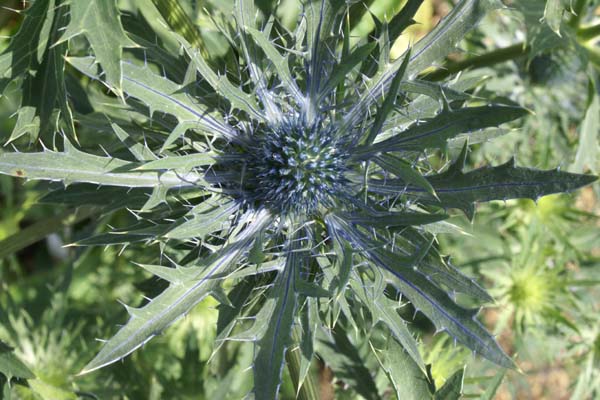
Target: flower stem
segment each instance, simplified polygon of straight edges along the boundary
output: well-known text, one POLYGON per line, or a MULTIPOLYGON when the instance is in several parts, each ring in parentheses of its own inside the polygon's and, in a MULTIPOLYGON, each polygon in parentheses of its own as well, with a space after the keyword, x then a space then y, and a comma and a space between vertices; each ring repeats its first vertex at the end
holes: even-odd
POLYGON ((310 370, 303 382, 301 387, 299 387, 299 379, 301 359, 299 344, 301 339, 299 330, 296 328, 292 328, 292 339, 294 344, 286 353, 286 363, 296 391, 298 400, 320 400, 318 383, 310 372, 310 370))
POLYGON ((586 26, 588 27, 582 27, 577 30, 577 38, 583 41, 588 41, 597 37, 600 36, 600 24, 596 24, 598 25, 586 26))
POLYGON ((424 74, 423 78, 432 81, 439 81, 444 79, 461 71, 474 67, 478 68, 492 65, 511 60, 526 54, 528 49, 525 43, 517 43, 517 44, 491 51, 491 52, 463 60, 452 62, 448 62, 442 67, 430 73, 424 74))
MULTIPOLYGON (((469 58, 459 61, 447 61, 443 67, 437 69, 430 73, 423 74, 423 78, 430 81, 439 81, 460 72, 470 68, 477 68, 494 65, 503 62, 508 61, 527 54, 528 48, 526 44, 522 42, 510 46, 491 51, 482 55, 469 58)), ((577 29, 577 38, 582 42, 586 42, 591 40, 600 36, 600 24, 577 29)))

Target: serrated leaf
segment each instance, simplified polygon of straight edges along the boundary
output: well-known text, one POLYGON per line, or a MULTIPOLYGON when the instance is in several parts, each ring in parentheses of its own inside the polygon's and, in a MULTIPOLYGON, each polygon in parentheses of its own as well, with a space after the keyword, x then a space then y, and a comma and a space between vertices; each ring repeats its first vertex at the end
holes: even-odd
MULTIPOLYGON (((383 131, 379 137, 380 141, 395 135, 399 127, 403 127, 405 129, 416 121, 422 121, 428 118, 433 118, 439 112, 440 106, 440 99, 436 97, 432 97, 425 95, 418 96, 409 103, 402 113, 397 113, 387 121, 383 131)), ((442 88, 442 92, 447 88, 452 91, 458 93, 465 93, 465 91, 472 90, 483 83, 486 80, 485 75, 482 74, 469 77, 464 77, 456 82, 451 82, 442 88)), ((461 147, 464 140, 464 138, 461 142, 461 147)))
POLYGON ((451 377, 447 379, 443 386, 436 392, 434 396, 434 400, 459 400, 461 399, 463 384, 464 372, 464 368, 462 368, 455 372, 451 377))
POLYGON ((0 340, 0 374, 3 374, 9 382, 13 377, 25 379, 33 379, 36 377, 33 373, 14 353, 12 348, 0 340))
POLYGON ((417 186, 427 191, 432 196, 436 197, 435 191, 427 179, 416 170, 406 161, 388 154, 382 154, 373 158, 373 161, 386 171, 395 175, 407 183, 417 186))
POLYGON ((489 12, 496 9, 502 8, 503 4, 498 0, 465 0, 458 3, 446 17, 426 36, 423 39, 416 43, 412 51, 411 60, 408 69, 408 77, 415 77, 418 73, 431 66, 437 61, 448 55, 469 31, 477 26, 482 18, 489 12))
POLYGON ((464 228, 456 224, 445 221, 440 221, 425 225, 422 227, 424 231, 428 232, 434 235, 443 234, 459 235, 472 236, 471 234, 467 232, 464 228))
POLYGON ((430 384, 428 378, 403 348, 398 343, 393 340, 388 340, 387 347, 381 354, 381 364, 389 379, 393 387, 398 400, 422 400, 431 399, 430 384))
MULTIPOLYGON (((231 140, 237 140, 237 134, 232 128, 225 124, 220 116, 210 114, 207 107, 202 105, 187 92, 184 87, 154 73, 148 67, 138 66, 128 62, 123 62, 123 92, 144 102, 152 112, 160 111, 174 116, 182 124, 187 124, 188 129, 194 128, 199 129, 211 135, 220 135, 231 140)), ((100 79, 94 57, 70 57, 66 60, 81 72, 95 79, 100 79)), ((167 142, 172 142, 178 137, 168 137, 167 142)), ((186 130, 178 132, 183 134, 186 130)))
MULTIPOLYGON (((446 56, 463 37, 467 33, 474 28, 487 12, 502 6, 499 0, 465 0, 457 4, 448 15, 437 25, 435 29, 416 44, 410 51, 410 58, 407 69, 407 79, 411 80, 420 72, 433 65, 435 61, 439 60, 446 56)), ((355 122, 359 121, 371 104, 375 102, 381 94, 386 92, 391 84, 394 77, 404 62, 404 56, 393 62, 381 65, 379 71, 370 81, 367 88, 347 115, 342 125, 342 130, 347 131, 355 122)))
POLYGON ((417 22, 413 19, 416 15, 424 0, 408 0, 398 14, 393 17, 389 22, 388 25, 390 41, 391 43, 395 42, 399 35, 403 33, 405 29, 417 22))
POLYGON ((66 183, 91 183, 101 185, 118 186, 135 188, 163 186, 167 188, 186 187, 207 183, 198 173, 192 172, 182 175, 172 172, 166 172, 161 174, 157 172, 143 172, 129 171, 131 163, 123 160, 109 157, 102 157, 82 152, 68 144, 66 151, 62 152, 47 151, 35 153, 0 153, 0 173, 26 179, 60 181, 66 183), (128 172, 118 172, 123 170, 128 172))
POLYGON ((441 204, 445 207, 459 208, 469 214, 474 202, 497 200, 504 200, 516 198, 527 198, 535 200, 542 196, 555 193, 568 192, 589 184, 597 180, 597 176, 575 174, 554 170, 545 171, 515 166, 513 159, 504 164, 496 167, 485 167, 465 173, 451 169, 443 173, 427 178, 435 189, 441 204))
POLYGON ((384 212, 377 214, 364 214, 354 213, 340 214, 344 219, 351 223, 376 228, 385 228, 390 227, 418 225, 419 226, 441 221, 450 217, 446 214, 435 214, 412 212, 384 212))
POLYGON ((178 285, 179 284, 184 284, 188 280, 195 280, 198 275, 198 270, 192 267, 188 268, 182 267, 181 266, 169 267, 160 265, 142 264, 137 264, 138 266, 156 276, 172 284, 178 285))
POLYGON ((468 107, 455 110, 444 110, 433 118, 413 124, 409 128, 386 139, 369 146, 362 146, 356 149, 353 156, 360 160, 381 152, 388 152, 405 150, 418 151, 430 148, 442 148, 446 146, 448 140, 462 133, 476 131, 490 127, 494 127, 526 115, 528 111, 519 107, 500 105, 490 105, 481 107, 468 107))
POLYGON ((185 281, 172 284, 158 296, 145 306, 139 309, 127 308, 132 315, 126 325, 102 347, 101 351, 83 369, 80 374, 88 373, 108 365, 125 357, 164 330, 187 313, 202 300, 218 285, 219 281, 212 279, 214 275, 233 268, 242 255, 251 245, 257 232, 264 228, 270 221, 269 214, 263 211, 254 215, 252 223, 232 242, 221 250, 202 261, 200 267, 189 267, 183 271, 188 276, 185 281))
POLYGON ((82 204, 101 206, 104 212, 125 207, 130 207, 135 209, 141 207, 148 198, 148 191, 145 189, 129 189, 126 187, 106 186, 100 187, 90 184, 73 184, 61 189, 53 190, 49 192, 39 199, 37 203, 48 204, 62 204, 72 206, 79 206, 82 204))
POLYGON ((217 307, 219 311, 217 322, 217 336, 215 340, 215 347, 213 353, 214 354, 229 337, 243 308, 252 292, 255 284, 253 278, 243 280, 234 287, 229 293, 228 297, 233 307, 226 306, 221 304, 217 307))
POLYGON ((335 286, 331 289, 335 289, 337 299, 343 298, 346 287, 349 283, 353 265, 353 251, 348 242, 343 240, 335 229, 329 229, 329 233, 333 240, 333 247, 336 255, 335 264, 338 271, 331 283, 335 286))
POLYGON ((128 38, 121 24, 115 0, 89 0, 85 1, 75 0, 68 0, 70 12, 70 21, 60 41, 65 41, 79 35, 84 34, 91 46, 98 61, 101 65, 104 72, 106 82, 120 94, 121 91, 123 77, 121 64, 122 54, 122 49, 126 47, 136 47, 135 43, 128 38))
MULTIPOLYGON (((374 30, 370 36, 377 39, 373 42, 377 45, 371 57, 365 59, 360 68, 360 74, 371 77, 376 76, 381 66, 388 64, 392 56, 390 51, 394 44, 406 28, 416 23, 413 19, 418 11, 424 0, 407 0, 398 14, 389 19, 390 14, 394 12, 395 7, 390 4, 390 8, 381 15, 381 11, 376 11, 377 6, 368 8, 361 3, 357 3, 353 9, 351 9, 349 25, 353 25, 352 16, 356 9, 362 10, 363 14, 370 14, 371 19, 375 25, 374 30)), ((349 26, 347 35, 351 36, 353 32, 358 30, 357 27, 352 30, 349 26)), ((378 4, 371 0, 372 5, 378 4)))
POLYGON ((319 96, 320 99, 329 94, 335 87, 346 79, 347 76, 359 63, 364 61, 373 51, 377 45, 375 42, 369 42, 355 49, 348 55, 340 60, 339 64, 336 64, 328 78, 328 79, 321 89, 319 96))
MULTIPOLYGON (((121 16, 122 22, 127 34, 136 44, 142 48, 147 58, 162 66, 166 74, 173 80, 177 82, 183 82, 186 74, 186 64, 180 54, 174 54, 165 49, 166 42, 162 36, 160 31, 162 27, 158 21, 159 17, 154 19, 155 24, 151 23, 151 17, 144 12, 152 13, 149 7, 145 7, 145 4, 141 3, 137 6, 143 9, 139 14, 125 14, 121 16)), ((158 11, 154 16, 158 17, 158 11)))
POLYGON ((281 55, 265 34, 264 32, 255 29, 251 27, 245 27, 246 31, 250 34, 257 44, 263 51, 274 67, 281 82, 285 85, 289 93, 295 96, 299 100, 303 100, 303 95, 298 87, 298 86, 291 74, 287 58, 281 55))
MULTIPOLYGON (((262 338, 269 327, 270 319, 273 314, 275 303, 276 302, 272 301, 267 304, 263 305, 253 318, 253 323, 251 327, 241 332, 232 335, 227 339, 234 341, 249 341, 256 342, 262 338)), ((265 294, 266 290, 260 290, 261 295, 265 294)), ((283 274, 283 267, 281 271, 283 274)))
MULTIPOLYGON (((37 110, 40 120, 40 134, 53 133, 59 126, 58 119, 53 120, 53 114, 57 108, 60 112, 60 118, 64 121, 64 125, 69 136, 76 140, 76 136, 72 112, 68 103, 68 98, 65 80, 65 62, 64 58, 67 52, 67 44, 57 44, 49 47, 45 56, 45 59, 36 75, 34 82, 34 86, 38 88, 39 103, 37 105, 37 110)), ((66 20, 66 9, 63 7, 57 7, 56 14, 50 37, 50 43, 56 42, 66 20)), ((33 139, 37 138, 36 134, 33 139)))
POLYGON ((548 25, 557 35, 561 36, 560 30, 563 12, 564 12, 563 0, 547 0, 546 3, 544 13, 544 20, 548 25))
POLYGON ((395 180, 380 181, 372 179, 369 183, 369 190, 379 193, 397 194, 402 192, 420 197, 425 201, 448 208, 459 208, 469 217, 473 217, 475 202, 521 198, 527 198, 535 200, 542 196, 555 193, 572 191, 578 188, 589 184, 597 180, 597 176, 575 174, 553 170, 546 171, 514 166, 514 159, 496 167, 484 167, 466 173, 462 172, 466 155, 466 145, 455 163, 446 172, 426 177, 434 189, 439 200, 435 200, 421 188, 412 187, 395 180))
POLYGON ((422 371, 425 371, 425 365, 419 352, 417 341, 409 330, 406 322, 400 316, 397 311, 399 304, 385 297, 381 292, 377 293, 373 293, 366 290, 364 286, 360 285, 358 279, 353 279, 351 283, 354 292, 370 312, 375 323, 380 322, 386 325, 397 342, 402 345, 402 351, 406 351, 409 356, 416 367, 422 371))
POLYGON ((401 82, 400 89, 406 92, 424 95, 436 100, 440 103, 447 103, 452 101, 467 100, 471 97, 469 94, 462 92, 436 82, 427 82, 429 81, 415 79, 415 80, 401 82))
POLYGON ((140 309, 127 308, 131 316, 127 324, 103 346, 101 350, 92 361, 86 365, 80 374, 85 374, 101 368, 125 357, 140 347, 155 336, 163 332, 167 327, 187 313, 190 309, 210 294, 211 287, 215 283, 207 278, 196 281, 189 281, 184 285, 174 285, 170 286, 146 306, 140 309))
MULTIPOLYGON (((558 48, 565 46, 570 46, 570 35, 568 31, 562 32, 568 34, 561 37, 554 28, 560 29, 560 20, 556 26, 557 21, 555 16, 551 16, 549 23, 540 23, 544 18, 546 11, 546 5, 556 0, 528 0, 526 1, 519 1, 514 3, 515 8, 521 12, 525 19, 525 25, 527 33, 528 61, 530 61, 536 56, 544 53, 548 51, 554 51, 558 48)), ((550 13, 556 13, 555 4, 549 4, 553 9, 550 13)))
POLYGON ((328 64, 322 61, 329 50, 327 45, 330 32, 336 21, 338 15, 342 12, 345 2, 341 0, 304 0, 303 5, 307 28, 306 36, 307 46, 309 53, 307 57, 308 64, 308 79, 307 86, 308 90, 309 104, 307 112, 309 121, 315 120, 318 107, 318 96, 324 83, 323 78, 327 75, 324 70, 328 64))
POLYGON ((43 55, 46 50, 53 21, 55 9, 55 0, 40 0, 32 3, 30 7, 24 13, 25 17, 16 35, 12 37, 11 41, 8 47, 0 56, 0 91, 0 95, 3 93, 7 85, 14 79, 22 75, 29 70, 35 70, 37 65, 43 63, 43 55))
POLYGON ((425 275, 430 276, 433 282, 438 286, 446 288, 452 292, 462 293, 473 297, 481 301, 490 303, 495 300, 480 285, 476 283, 474 279, 465 275, 458 269, 454 267, 447 262, 430 257, 419 264, 419 268, 425 275))
MULTIPOLYGON (((23 104, 17 112, 17 120, 9 138, 8 143, 17 139, 28 133, 30 133, 33 138, 37 138, 39 133, 40 123, 39 115, 35 115, 37 111, 35 105, 27 105, 23 104)), ((28 104, 29 97, 25 94, 25 100, 28 104)), ((30 82, 26 82, 26 86, 31 86, 30 82)), ((25 93, 29 93, 29 90, 25 90, 25 93)))
POLYGON ((445 331, 457 340, 474 351, 493 362, 506 368, 513 368, 513 362, 502 350, 486 330, 476 319, 477 310, 470 310, 462 308, 451 299, 448 294, 430 281, 427 276, 420 272, 414 261, 407 262, 402 257, 383 248, 381 244, 370 239, 337 217, 333 221, 353 245, 360 249, 366 258, 395 278, 390 280, 405 297, 409 299, 416 309, 425 314, 435 325, 440 330, 445 331))
POLYGON ((241 161, 241 157, 233 155, 221 155, 212 151, 208 151, 178 156, 168 156, 148 162, 136 167, 135 170, 139 171, 158 170, 178 170, 189 171, 196 167, 210 165, 218 163, 218 162, 241 161))
POLYGON ((144 144, 136 142, 134 138, 127 132, 125 130, 115 123, 111 123, 111 126, 115 134, 127 148, 129 151, 137 160, 142 162, 156 160, 157 156, 147 147, 144 144))
POLYGON ((211 233, 215 231, 224 229, 227 225, 227 222, 232 214, 233 214, 239 209, 239 205, 232 201, 224 201, 219 199, 214 202, 206 201, 200 205, 195 207, 186 218, 185 222, 178 224, 165 233, 165 237, 172 239, 184 240, 194 238, 198 238, 203 239, 211 233))
POLYGON ((302 258, 299 252, 289 251, 284 270, 278 276, 269 294, 269 298, 264 307, 269 308, 267 329, 262 336, 256 343, 258 347, 254 361, 254 394, 257 399, 273 400, 278 397, 278 391, 281 380, 281 374, 284 364, 284 355, 287 348, 291 343, 291 332, 295 315, 298 295, 295 290, 296 272, 301 266, 302 258))
POLYGON ((510 129, 498 128, 494 127, 492 128, 487 128, 480 130, 476 132, 461 134, 453 138, 448 140, 447 147, 451 152, 456 149, 459 150, 463 147, 465 141, 468 141, 469 145, 472 145, 489 142, 514 131, 510 129))
MULTIPOLYGON (((17 121, 8 141, 14 141, 26 134, 30 134, 30 141, 34 142, 39 136, 53 133, 59 128, 59 120, 58 116, 60 112, 66 130, 71 137, 75 138, 72 114, 67 101, 64 72, 64 58, 67 48, 66 44, 51 45, 57 40, 61 30, 66 22, 66 8, 58 6, 53 1, 41 1, 39 6, 35 4, 27 12, 24 27, 30 23, 30 18, 34 21, 40 18, 37 14, 37 7, 48 7, 44 20, 38 27, 42 30, 38 33, 28 29, 33 36, 26 39, 35 43, 35 34, 40 34, 37 59, 33 58, 33 52, 24 54, 21 52, 32 50, 26 45, 19 49, 13 49, 12 57, 25 57, 15 61, 13 68, 23 74, 21 104, 17 112, 17 121), (30 68, 28 74, 23 68, 30 68), (30 59, 26 60, 29 53, 30 59)), ((8 83, 11 78, 3 79, 0 74, 0 95, 2 91, 3 82, 8 83)), ((21 35, 17 34, 13 40, 17 43, 21 35)), ((8 68, 7 77, 12 68, 8 68)), ((0 67, 3 62, 0 58, 0 67)), ((11 56, 7 54, 0 57, 11 56)))
POLYGON ((317 298, 322 297, 327 298, 331 297, 331 293, 326 289, 317 284, 300 279, 298 275, 295 281, 295 287, 297 292, 301 295, 307 297, 317 298))
POLYGON ((380 107, 378 107, 375 117, 370 130, 364 142, 367 145, 372 144, 380 133, 384 123, 393 109, 400 90, 401 83, 405 75, 411 53, 409 48, 406 53, 403 61, 399 68, 396 72, 385 95, 385 97, 380 107))
MULTIPOLYGON (((157 9, 165 20, 173 30, 179 34, 192 44, 196 48, 205 50, 203 41, 198 29, 177 0, 152 0, 157 9)), ((204 51, 202 56, 207 57, 206 51, 204 51)))
POLYGON ((307 298, 300 320, 302 329, 301 338, 299 345, 300 351, 300 366, 298 376, 299 388, 302 386, 309 372, 312 360, 313 360, 315 352, 316 335, 320 322, 318 312, 318 300, 314 298, 307 298))
POLYGON ((233 213, 239 209, 238 205, 233 202, 219 198, 213 201, 209 199, 195 207, 183 216, 170 223, 155 223, 143 221, 129 228, 108 232, 79 240, 73 245, 84 246, 123 244, 161 239, 194 240, 203 240, 212 233, 226 229, 229 225, 228 221, 233 213))
MULTIPOLYGON (((418 269, 427 276, 433 282, 440 287, 445 289, 450 292, 456 292, 466 294, 484 302, 493 302, 493 298, 480 286, 476 283, 474 279, 465 275, 459 270, 452 265, 447 257, 441 257, 436 249, 431 247, 432 241, 431 236, 419 231, 418 228, 403 228, 402 231, 395 235, 395 252, 409 256, 404 263, 408 265, 418 265, 418 269), (425 249, 427 254, 422 256, 425 249)), ((422 226, 426 232, 432 224, 422 226)), ((453 234, 461 233, 452 231, 453 234)))
POLYGON ((249 70, 250 77, 256 89, 256 94, 265 108, 266 114, 269 121, 278 121, 279 117, 279 109, 275 103, 272 94, 268 89, 265 75, 259 67, 263 59, 257 50, 254 41, 247 39, 246 27, 255 28, 257 23, 259 13, 255 5, 253 0, 234 0, 234 17, 238 27, 237 32, 240 40, 244 58, 249 70))
POLYGON ((198 72, 218 94, 231 103, 232 107, 244 111, 254 118, 260 120, 264 120, 264 116, 254 98, 254 96, 243 91, 240 87, 236 86, 230 82, 226 75, 216 73, 200 55, 198 51, 191 46, 183 37, 176 35, 184 50, 190 59, 192 63, 198 72))
MULTIPOLYGON (((357 326, 351 310, 350 304, 344 294, 351 270, 352 266, 352 253, 349 246, 345 246, 344 250, 343 257, 336 257, 337 268, 340 272, 339 274, 331 267, 332 263, 326 257, 318 257, 317 260, 323 273, 323 283, 329 287, 332 292, 336 293, 335 301, 331 304, 331 308, 327 311, 326 326, 331 329, 337 325, 340 316, 342 313, 352 326, 357 326)), ((335 230, 328 228, 329 232, 335 232, 335 230)))
POLYGON ((165 224, 154 224, 146 223, 141 227, 138 225, 133 226, 126 229, 117 230, 113 230, 107 233, 103 233, 79 240, 77 242, 70 244, 73 246, 108 246, 118 244, 124 244, 140 242, 149 242, 157 239, 163 236, 165 232, 169 229, 169 225, 165 224))

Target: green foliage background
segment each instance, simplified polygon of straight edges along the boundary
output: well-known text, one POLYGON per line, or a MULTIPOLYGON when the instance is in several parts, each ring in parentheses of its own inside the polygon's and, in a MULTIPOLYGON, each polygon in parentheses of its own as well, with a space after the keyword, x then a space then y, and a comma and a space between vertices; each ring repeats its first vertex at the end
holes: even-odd
MULTIPOLYGON (((91 338, 108 338, 115 332, 115 321, 127 320, 126 310, 117 303, 137 304, 140 292, 151 298, 162 290, 148 274, 125 260, 151 264, 161 251, 153 247, 60 247, 90 235, 90 225, 83 222, 94 212, 89 206, 72 211, 35 203, 47 189, 47 184, 21 181, 0 175, 0 398, 35 399, 175 399, 222 398, 242 398, 252 389, 252 347, 227 343, 224 350, 213 354, 218 303, 209 297, 169 330, 121 362, 87 375, 75 376, 99 349, 91 338)), ((486 325, 496 332, 503 347, 516 358, 522 372, 505 373, 453 343, 446 336, 434 335, 427 321, 417 319, 414 324, 422 333, 423 343, 421 351, 437 387, 461 388, 461 371, 466 365, 463 396, 475 398, 559 398, 590 399, 600 396, 600 227, 599 183, 576 194, 554 195, 537 201, 516 200, 479 206, 473 223, 460 215, 452 218, 446 232, 439 232, 443 253, 454 255, 454 264, 489 288, 498 303, 481 313, 486 325)), ((520 163, 548 169, 559 165, 570 172, 599 172, 598 137, 600 130, 600 52, 597 40, 574 28, 597 24, 600 5, 593 1, 514 1, 509 2, 514 12, 490 15, 461 46, 466 52, 448 61, 448 69, 465 67, 460 63, 517 43, 505 59, 481 60, 463 73, 462 79, 478 82, 473 93, 502 95, 529 108, 534 112, 510 126, 511 132, 499 131, 493 143, 477 143, 468 159, 472 165, 497 164, 515 156, 520 163), (569 12, 572 3, 586 5, 580 19, 569 12)), ((389 364, 404 365, 403 351, 394 351, 395 342, 382 340, 387 348, 379 350, 356 334, 351 350, 322 348, 329 365, 315 361, 311 372, 320 383, 322 398, 361 398, 367 381, 383 398, 395 398, 385 375, 389 364)), ((44 65, 45 77, 39 74, 26 77, 34 91, 28 92, 11 82, 0 99, 0 142, 6 143, 47 134, 55 122, 57 99, 65 88, 55 87, 52 74, 60 73, 65 66, 44 65)), ((53 63, 62 63, 64 39, 84 34, 105 70, 107 81, 118 84, 119 74, 109 63, 132 44, 123 31, 113 30, 105 41, 85 29, 103 29, 82 17, 59 37, 52 38, 53 63)), ((212 16, 227 17, 228 2, 182 2, 187 12, 195 17, 208 57, 218 57, 224 39, 217 34, 212 16)), ((20 15, 0 10, 0 50, 4 50, 22 22, 20 15)), ((425 2, 419 15, 423 30, 429 29, 452 2, 425 2)), ((370 5, 373 14, 382 17, 387 10, 398 9, 402 2, 379 0, 370 5)), ((282 397, 294 398, 294 385, 285 369, 282 397)), ((364 36, 374 27, 370 16, 365 15, 355 34, 364 36)), ((115 225, 129 217, 124 213, 100 218, 101 225, 115 225)), ((283 21, 293 21, 293 7, 280 7, 291 15, 280 15, 283 21)), ((135 11, 128 0, 119 1, 121 10, 135 11)), ((459 153, 458 141, 449 150, 452 155, 459 153)), ((64 127, 71 136, 75 131, 74 125, 64 127)), ((147 13, 157 12, 148 0, 147 13)), ((18 8, 20 3, 7 1, 7 6, 18 8)), ((450 392, 446 398, 458 398, 450 392)))

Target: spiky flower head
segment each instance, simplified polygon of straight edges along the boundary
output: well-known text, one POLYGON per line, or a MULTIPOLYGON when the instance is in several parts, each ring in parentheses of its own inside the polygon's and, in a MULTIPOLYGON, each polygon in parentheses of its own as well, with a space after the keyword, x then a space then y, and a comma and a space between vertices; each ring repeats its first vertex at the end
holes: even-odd
MULTIPOLYGON (((2 173, 69 183, 69 187, 49 194, 44 201, 70 203, 82 200, 99 206, 105 215, 125 208, 135 214, 134 226, 83 240, 77 244, 159 244, 162 265, 141 265, 144 269, 170 283, 167 289, 141 308, 127 307, 130 319, 81 372, 90 372, 123 358, 176 321, 208 295, 221 302, 217 340, 253 341, 256 347, 253 364, 255 399, 268 400, 277 397, 285 351, 302 343, 303 366, 308 366, 318 344, 352 346, 344 331, 358 319, 364 324, 354 328, 368 331, 380 321, 404 350, 415 371, 426 370, 415 339, 397 311, 400 296, 452 337, 475 352, 506 368, 514 365, 476 318, 476 311, 459 306, 447 293, 462 293, 484 302, 492 299, 481 287, 457 270, 437 252, 434 231, 448 210, 459 209, 472 218, 475 202, 524 197, 535 198, 550 193, 572 190, 593 181, 595 177, 515 167, 513 160, 499 166, 463 172, 470 134, 514 120, 527 113, 519 105, 503 103, 483 105, 454 83, 431 83, 422 72, 444 57, 487 12, 502 6, 497 0, 461 0, 432 32, 396 59, 390 56, 391 45, 411 23, 421 1, 409 1, 390 21, 378 21, 372 34, 358 39, 351 37, 355 16, 365 12, 364 3, 352 0, 299 0, 297 20, 288 26, 277 18, 278 13, 248 0, 235 0, 232 14, 210 15, 221 32, 224 51, 208 59, 200 38, 175 1, 172 6, 188 25, 164 15, 177 31, 153 34, 141 15, 129 17, 125 28, 134 43, 119 33, 118 48, 132 46, 120 63, 105 59, 95 36, 87 35, 95 55, 77 54, 77 45, 65 60, 81 75, 69 86, 77 97, 91 78, 109 87, 117 96, 105 96, 95 88, 86 99, 90 106, 76 109, 79 141, 66 136, 64 151, 0 154, 2 173), (451 141, 463 150, 450 164, 438 157, 451 141), (159 37, 164 35, 184 51, 172 53, 159 37), (447 164, 441 171, 431 166, 447 164)), ((77 15, 85 15, 88 2, 68 1, 72 19, 65 28, 58 19, 54 26, 56 38, 68 39, 82 32, 77 15)), ((367 381, 365 398, 374 397, 375 383, 367 381)), ((66 127, 74 127, 69 112, 60 112, 66 127)), ((103 2, 103 7, 114 8, 114 2, 103 2)), ((53 59, 65 61, 62 52, 53 59)))
POLYGON ((540 235, 530 231, 530 237, 521 234, 519 243, 512 246, 514 254, 509 254, 506 258, 512 260, 508 263, 503 262, 499 269, 502 273, 484 273, 494 284, 493 295, 502 306, 498 320, 502 322, 495 327, 498 332, 508 328, 507 323, 511 323, 510 329, 519 335, 545 327, 555 330, 559 328, 567 328, 567 330, 578 330, 570 320, 572 312, 576 307, 577 302, 573 288, 577 280, 573 278, 573 272, 567 268, 569 257, 563 249, 558 249, 545 230, 543 239, 540 235))
POLYGON ((347 144, 335 134, 335 126, 320 122, 309 123, 303 118, 296 116, 285 116, 274 126, 269 126, 262 132, 255 135, 256 145, 250 149, 247 162, 247 182, 246 190, 250 192, 251 200, 260 206, 265 206, 277 213, 297 215, 313 215, 319 207, 330 208, 336 199, 342 198, 347 182, 345 176, 348 154, 346 150, 347 144))

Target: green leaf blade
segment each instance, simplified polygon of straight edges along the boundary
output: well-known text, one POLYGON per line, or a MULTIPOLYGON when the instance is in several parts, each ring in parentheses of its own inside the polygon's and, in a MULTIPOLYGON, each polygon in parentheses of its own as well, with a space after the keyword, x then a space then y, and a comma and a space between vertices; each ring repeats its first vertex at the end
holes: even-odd
POLYGON ((36 376, 14 353, 12 348, 0 340, 0 374, 3 374, 9 382, 13 377, 25 379, 34 379, 36 376))
POLYGON ((454 302, 445 291, 438 287, 420 271, 414 261, 408 262, 402 257, 383 248, 383 244, 370 239, 360 232, 347 224, 340 218, 336 217, 333 222, 367 258, 377 266, 388 273, 394 278, 391 283, 395 285, 403 295, 409 299, 416 309, 426 315, 435 325, 439 331, 445 331, 457 340, 477 353, 493 362, 506 368, 515 368, 513 363, 482 325, 476 319, 476 312, 461 307, 454 302))
POLYGON ((563 13, 565 10, 563 4, 563 0, 547 0, 546 5, 544 11, 544 20, 552 30, 554 32, 559 36, 561 36, 560 30, 562 19, 563 13))
POLYGON ((443 148, 447 145, 447 141, 465 132, 473 132, 490 127, 494 127, 519 118, 527 114, 527 110, 520 107, 500 105, 490 105, 481 107, 467 107, 456 110, 444 110, 434 117, 422 123, 417 123, 387 139, 376 143, 370 146, 363 146, 356 149, 354 157, 363 159, 381 152, 402 151, 419 151, 429 148, 443 148))
POLYGON ((290 252, 287 257, 286 265, 283 271, 279 274, 272 290, 271 304, 265 305, 272 308, 267 329, 261 339, 257 342, 258 350, 254 362, 254 393, 256 398, 268 400, 276 400, 281 380, 281 374, 284 363, 284 356, 286 349, 291 343, 291 334, 297 303, 297 295, 295 291, 296 269, 300 267, 300 258, 298 253, 290 252))
POLYGON ((446 381, 442 387, 436 392, 434 396, 434 400, 458 400, 462 397, 464 375, 465 369, 461 368, 453 374, 446 381))
POLYGON ((164 291, 145 306, 138 309, 126 307, 131 316, 128 322, 119 332, 106 342, 96 357, 85 366, 79 375, 86 374, 101 368, 125 357, 164 330, 184 315, 213 291, 218 289, 219 280, 211 279, 216 275, 231 269, 243 254, 251 246, 256 234, 270 222, 270 218, 265 211, 254 214, 252 223, 241 233, 237 239, 219 252, 215 253, 205 260, 201 268, 191 267, 180 269, 177 276, 182 275, 164 291))
POLYGON ((23 22, 17 33, 12 39, 8 47, 0 56, 0 91, 1 95, 12 80, 25 73, 29 69, 35 70, 37 65, 42 63, 44 53, 47 47, 55 10, 55 0, 41 0, 33 3, 25 12, 25 17, 23 22))
POLYGON ((181 177, 173 171, 162 174, 155 172, 141 172, 129 171, 131 163, 120 159, 98 156, 82 152, 69 145, 65 152, 46 151, 35 153, 0 153, 0 173, 26 179, 60 181, 66 184, 73 183, 88 183, 103 185, 137 188, 162 186, 169 188, 192 186, 196 184, 200 184, 205 181, 199 174, 190 172, 181 177))
POLYGON ((242 159, 233 155, 222 155, 209 151, 177 156, 168 156, 145 163, 135 168, 138 171, 163 170, 178 170, 189 171, 196 167, 215 164, 219 162, 234 161, 242 159))
POLYGON ((504 200, 518 198, 528 198, 534 200, 546 195, 563 192, 569 192, 592 183, 597 180, 597 176, 576 174, 554 170, 545 171, 515 166, 513 159, 498 167, 481 168, 466 173, 458 172, 451 170, 428 178, 439 198, 439 203, 445 207, 458 208, 468 213, 474 202, 485 202, 493 200, 504 200))
MULTIPOLYGON (((123 62, 123 92, 144 102, 152 112, 160 111, 174 116, 179 123, 178 127, 183 127, 183 130, 174 129, 178 136, 169 136, 163 145, 163 149, 176 140, 179 135, 185 133, 185 129, 199 129, 211 135, 219 135, 232 140, 239 139, 237 133, 223 121, 221 116, 208 112, 208 108, 200 103, 185 91, 184 87, 164 77, 157 75, 147 67, 137 65, 127 62, 123 62)), ((82 73, 96 80, 100 79, 99 71, 95 63, 96 59, 92 57, 70 57, 66 60, 82 73)))
POLYGON ((381 363, 393 387, 398 399, 407 400, 422 400, 431 399, 430 384, 428 378, 403 348, 393 340, 389 340, 385 352, 381 355, 382 359, 381 363))
POLYGON ((123 47, 137 47, 135 43, 128 38, 121 24, 115 0, 91 0, 87 1, 69 0, 71 20, 60 41, 65 41, 82 34, 86 37, 105 73, 106 82, 115 89, 117 93, 121 93, 123 75, 121 66, 122 52, 123 47))
POLYGON ((411 60, 408 69, 408 77, 415 77, 418 73, 431 66, 437 61, 440 60, 451 52, 456 44, 472 29, 477 26, 480 20, 490 11, 503 7, 502 3, 498 0, 466 0, 458 3, 446 17, 424 38, 416 43, 412 51, 411 60))

